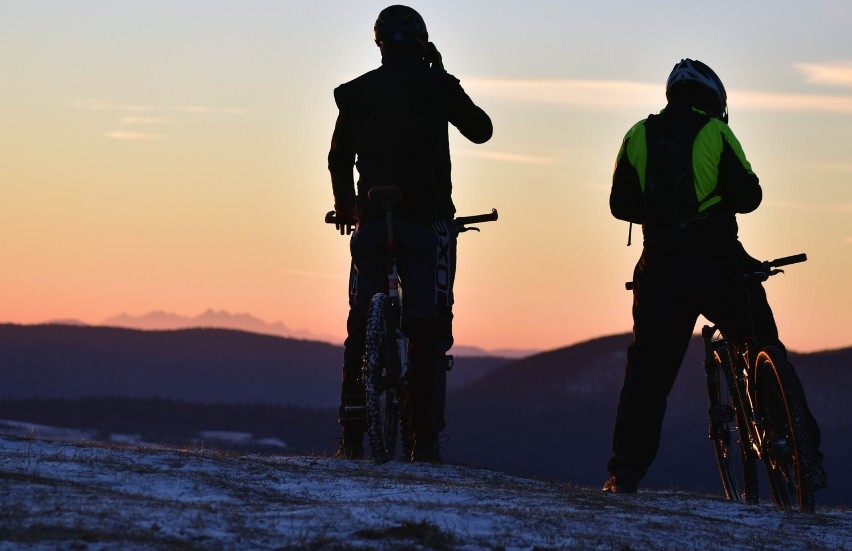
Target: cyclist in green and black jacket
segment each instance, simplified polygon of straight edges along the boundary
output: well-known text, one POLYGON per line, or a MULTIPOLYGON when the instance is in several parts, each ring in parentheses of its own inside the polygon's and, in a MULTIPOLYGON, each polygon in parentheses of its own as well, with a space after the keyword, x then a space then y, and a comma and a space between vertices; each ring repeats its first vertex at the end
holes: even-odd
MULTIPOLYGON (((745 289, 732 292, 729 282, 751 269, 759 269, 761 263, 747 254, 739 240, 736 214, 754 211, 763 200, 760 183, 728 123, 726 91, 719 77, 703 62, 683 58, 673 69, 666 84, 667 107, 658 115, 651 115, 634 125, 625 136, 615 165, 610 198, 611 213, 618 219, 642 225, 643 250, 633 275, 633 331, 613 436, 613 456, 607 465, 611 475, 604 487, 605 491, 633 493, 657 454, 667 397, 674 383, 699 315, 718 325, 729 339, 747 337, 753 332, 747 321, 752 318, 754 334, 763 345, 775 345, 784 350, 764 289, 759 283, 750 288, 751 317, 745 289)), ((807 417, 819 466, 814 485, 825 486, 825 474, 821 466, 818 425, 808 410, 807 417)))

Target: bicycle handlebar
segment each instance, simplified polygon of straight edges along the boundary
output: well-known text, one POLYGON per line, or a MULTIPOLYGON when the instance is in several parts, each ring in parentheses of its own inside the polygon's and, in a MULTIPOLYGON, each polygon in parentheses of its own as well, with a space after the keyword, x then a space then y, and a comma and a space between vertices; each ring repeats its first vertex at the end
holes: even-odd
MULTIPOLYGON (((453 220, 453 224, 457 232, 462 232, 477 228, 468 228, 467 225, 494 221, 498 220, 498 212, 493 207, 491 213, 477 215, 457 217, 453 220)), ((335 211, 330 211, 325 214, 324 222, 328 224, 351 226, 355 226, 355 221, 348 219, 344 220, 340 219, 336 216, 335 211)))
POLYGON ((784 257, 763 263, 770 268, 783 266, 803 262, 807 260, 807 255, 804 253, 800 253, 800 254, 784 257))
MULTIPOLYGON (((783 257, 769 261, 764 261, 761 269, 754 272, 746 273, 733 281, 740 283, 744 283, 750 281, 766 281, 769 277, 783 272, 783 270, 773 268, 804 262, 808 259, 806 253, 799 254, 783 257)), ((625 290, 633 290, 634 286, 634 281, 629 281, 625 283, 625 290)))
POLYGON ((452 221, 457 231, 461 232, 477 228, 467 228, 466 225, 471 224, 475 224, 494 221, 498 221, 498 211, 493 207, 491 213, 478 215, 457 217, 452 221))

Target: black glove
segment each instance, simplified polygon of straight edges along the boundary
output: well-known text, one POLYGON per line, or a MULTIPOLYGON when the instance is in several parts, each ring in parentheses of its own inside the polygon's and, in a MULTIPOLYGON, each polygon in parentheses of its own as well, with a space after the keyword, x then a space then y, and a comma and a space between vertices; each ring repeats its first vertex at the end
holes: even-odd
POLYGON ((426 60, 430 65, 432 69, 444 72, 446 72, 442 61, 442 56, 435 46, 433 42, 428 42, 426 60))
POLYGON ((337 221, 335 226, 342 236, 351 234, 357 222, 357 214, 355 208, 341 208, 335 207, 335 217, 337 221))

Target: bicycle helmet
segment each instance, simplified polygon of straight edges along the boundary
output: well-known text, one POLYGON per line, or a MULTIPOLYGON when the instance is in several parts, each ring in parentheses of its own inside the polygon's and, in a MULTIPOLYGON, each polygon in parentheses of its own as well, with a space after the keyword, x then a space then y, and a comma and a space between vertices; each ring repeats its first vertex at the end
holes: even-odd
POLYGON ((728 121, 727 104, 727 97, 725 89, 720 79, 712 69, 700 61, 685 58, 675 65, 667 80, 666 87, 666 98, 671 100, 673 93, 680 89, 682 84, 693 82, 712 93, 711 105, 704 106, 709 109, 709 114, 726 122, 728 121))
POLYGON ((428 34, 425 22, 418 12, 409 7, 401 5, 392 5, 381 11, 374 25, 374 37, 376 44, 381 47, 383 42, 415 41, 425 46, 428 41, 428 34))

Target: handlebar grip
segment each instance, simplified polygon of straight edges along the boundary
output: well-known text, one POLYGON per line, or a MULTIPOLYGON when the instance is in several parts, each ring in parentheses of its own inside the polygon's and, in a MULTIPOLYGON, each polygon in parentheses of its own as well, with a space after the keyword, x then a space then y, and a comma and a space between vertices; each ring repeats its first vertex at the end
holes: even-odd
POLYGON ((803 262, 807 260, 807 257, 805 253, 800 253, 800 254, 784 257, 770 261, 769 264, 771 266, 778 267, 803 262))
POLYGON ((493 207, 491 213, 478 215, 459 217, 455 218, 453 222, 455 223, 456 227, 461 227, 469 224, 473 224, 494 221, 498 221, 498 212, 493 207))

